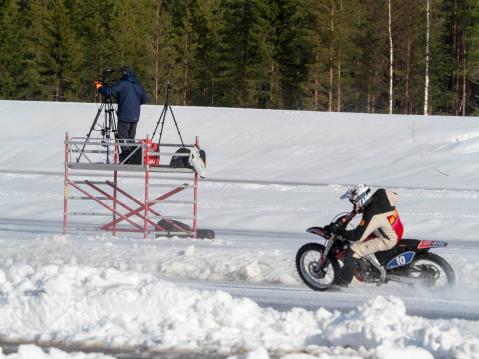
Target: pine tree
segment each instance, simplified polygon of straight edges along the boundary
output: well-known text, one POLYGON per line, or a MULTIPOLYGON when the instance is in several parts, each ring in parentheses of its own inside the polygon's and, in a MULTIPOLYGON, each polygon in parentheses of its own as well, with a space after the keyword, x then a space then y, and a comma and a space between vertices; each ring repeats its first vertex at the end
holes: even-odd
POLYGON ((474 105, 470 105, 471 101, 474 97, 473 88, 478 86, 474 84, 475 79, 472 73, 476 72, 477 65, 478 49, 472 45, 477 44, 477 27, 479 12, 479 3, 475 0, 465 0, 458 4, 457 21, 458 30, 457 32, 455 54, 455 67, 456 71, 455 82, 455 99, 454 108, 455 114, 465 116, 474 110, 474 105))
POLYGON ((363 94, 362 101, 359 111, 370 112, 387 112, 389 95, 389 49, 387 3, 380 1, 368 0, 366 4, 367 11, 363 19, 362 32, 361 37, 358 41, 358 45, 363 49, 359 62, 360 71, 358 74, 358 81, 361 85, 359 91, 363 94))
POLYGON ((21 71, 20 65, 23 57, 22 48, 23 30, 20 25, 20 15, 19 4, 17 0, 6 0, 1 6, 0 21, 0 72, 2 75, 2 81, 0 81, 0 96, 3 98, 15 98, 18 76, 21 71))
MULTIPOLYGON (((155 102, 160 104, 166 81, 171 80, 174 91, 171 97, 175 103, 200 105, 375 112, 420 113, 444 114, 465 115, 477 113, 479 106, 477 94, 479 87, 479 2, 475 0, 320 0, 144 0, 135 2, 128 0, 0 0, 0 97, 13 99, 72 100, 94 101, 96 93, 92 84, 104 68, 130 65, 155 102), (390 45, 388 5, 391 1, 392 48, 390 45), (427 4, 430 4, 430 38, 427 42, 427 4), (394 53, 391 77, 390 53, 394 53), (392 79, 394 88, 389 90, 392 79)), ((110 80, 117 79, 117 72, 110 80)))
POLYGON ((79 79, 78 75, 82 59, 82 54, 78 45, 76 35, 71 24, 69 11, 63 0, 51 0, 46 3, 41 11, 41 17, 46 28, 46 32, 45 41, 38 45, 48 47, 41 50, 46 54, 44 59, 45 63, 45 73, 46 77, 49 81, 49 92, 55 101, 73 100, 78 99, 78 95, 79 79))
POLYGON ((405 113, 413 113, 419 110, 419 105, 423 103, 424 93, 424 70, 425 48, 423 39, 425 19, 425 6, 420 6, 416 0, 406 0, 395 2, 394 12, 395 16, 394 29, 395 40, 394 45, 395 58, 394 81, 395 91, 394 95, 395 111, 405 113), (419 87, 422 83, 421 93, 419 87))
POLYGON ((305 24, 306 30, 305 40, 310 51, 307 56, 309 72, 305 83, 305 88, 309 94, 307 104, 307 108, 318 110, 341 111, 344 107, 349 108, 354 107, 357 100, 356 90, 347 88, 353 86, 360 54, 358 35, 362 13, 361 2, 354 0, 332 0, 327 2, 309 1, 305 7, 308 11, 305 24))
POLYGON ((197 14, 193 19, 193 26, 197 35, 196 59, 193 70, 196 81, 196 86, 192 90, 192 101, 197 104, 213 106, 217 104, 218 98, 218 84, 221 54, 220 49, 220 35, 223 31, 222 27, 223 9, 221 6, 221 0, 200 0, 198 3, 197 14))
POLYGON ((304 87, 306 93, 309 93, 306 103, 306 108, 316 110, 323 110, 328 108, 328 79, 327 72, 329 61, 332 55, 331 52, 332 39, 330 29, 331 17, 331 2, 323 3, 312 0, 306 0, 304 6, 307 10, 304 21, 305 31, 305 41, 309 50, 307 55, 308 59, 308 75, 304 87), (329 47, 329 51, 325 51, 329 47))
POLYGON ((148 43, 149 71, 148 76, 145 76, 145 87, 150 89, 152 96, 152 102, 157 104, 162 102, 165 89, 166 82, 172 79, 172 70, 174 62, 175 51, 173 46, 172 25, 172 17, 167 8, 165 1, 161 0, 155 0, 150 2, 147 10, 150 15, 146 18, 151 20, 144 22, 146 32, 150 35, 147 37, 148 43))
POLYGON ((22 53, 23 59, 19 65, 20 71, 17 80, 17 99, 34 100, 51 100, 53 89, 51 86, 51 70, 50 65, 52 61, 50 52, 52 48, 52 19, 51 12, 44 1, 40 0, 30 0, 21 10, 21 15, 18 22, 23 30, 24 35, 19 49, 22 53))
POLYGON ((116 69, 125 66, 130 66, 133 70, 141 82, 147 82, 143 80, 151 78, 150 69, 151 63, 151 59, 148 55, 150 36, 144 31, 149 27, 143 25, 147 18, 152 17, 148 10, 148 2, 135 2, 133 6, 131 1, 114 1, 107 22, 107 39, 105 42, 106 49, 105 56, 105 61, 108 66, 116 69))
POLYGON ((82 60, 81 67, 78 74, 79 78, 78 97, 84 100, 93 101, 96 96, 96 91, 94 87, 94 81, 100 79, 100 75, 103 69, 110 67, 112 65, 106 60, 110 56, 107 49, 108 37, 107 33, 108 29, 109 13, 114 4, 109 0, 71 0, 68 2, 74 30, 78 39, 78 45, 81 50, 82 56, 82 60))
POLYGON ((194 13, 196 14, 198 10, 198 4, 196 0, 185 0, 178 4, 170 10, 172 14, 174 27, 173 30, 174 62, 172 74, 175 87, 174 97, 179 104, 186 105, 190 104, 192 89, 196 86, 193 74, 198 46, 198 35, 194 27, 194 13))
MULTIPOLYGON (((432 57, 430 72, 430 114, 457 114, 455 108, 457 101, 455 97, 457 93, 456 90, 458 83, 456 57, 458 46, 457 40, 458 38, 457 13, 458 9, 454 7, 454 0, 436 0, 431 2, 431 59, 432 57)), ((424 26, 421 34, 426 34, 424 26)), ((423 35, 421 40, 425 42, 425 36, 423 35)))
POLYGON ((356 78, 360 70, 357 65, 363 50, 358 45, 358 40, 361 35, 361 23, 365 10, 361 1, 355 0, 339 0, 337 5, 336 36, 336 53, 334 70, 335 74, 335 85, 333 89, 335 93, 335 101, 332 108, 337 111, 355 111, 358 105, 358 92, 354 87, 356 78))
POLYGON ((469 115, 478 116, 479 112, 479 25, 479 3, 473 1, 470 8, 470 26, 468 40, 469 44, 467 53, 468 57, 467 75, 468 79, 468 89, 469 93, 467 102, 468 106, 467 111, 469 115))
POLYGON ((279 1, 271 0, 270 5, 273 10, 272 15, 274 32, 271 41, 273 49, 273 57, 271 62, 270 79, 271 86, 270 93, 271 99, 270 106, 276 108, 288 108, 299 109, 304 107, 304 82, 307 72, 307 45, 305 42, 305 23, 307 7, 303 4, 301 0, 289 0, 279 1))
POLYGON ((223 0, 222 4, 224 8, 223 31, 221 35, 222 51, 219 85, 222 92, 219 96, 219 104, 224 106, 265 107, 268 101, 269 95, 268 91, 269 79, 268 73, 272 57, 272 47, 267 35, 272 32, 271 20, 271 14, 266 0, 223 0))

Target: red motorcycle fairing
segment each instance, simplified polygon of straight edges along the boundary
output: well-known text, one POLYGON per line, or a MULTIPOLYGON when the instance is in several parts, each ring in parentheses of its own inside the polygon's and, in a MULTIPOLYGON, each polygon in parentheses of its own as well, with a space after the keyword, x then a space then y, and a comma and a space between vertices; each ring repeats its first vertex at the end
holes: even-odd
MULTIPOLYGON (((321 237, 326 238, 323 227, 311 227, 306 230, 306 232, 307 232, 321 236, 321 237)), ((346 256, 348 250, 344 249, 336 249, 331 253, 334 253, 334 257, 339 260, 343 261, 346 256)))
POLYGON ((306 232, 307 232, 315 234, 325 238, 325 235, 323 227, 311 227, 306 230, 306 232))

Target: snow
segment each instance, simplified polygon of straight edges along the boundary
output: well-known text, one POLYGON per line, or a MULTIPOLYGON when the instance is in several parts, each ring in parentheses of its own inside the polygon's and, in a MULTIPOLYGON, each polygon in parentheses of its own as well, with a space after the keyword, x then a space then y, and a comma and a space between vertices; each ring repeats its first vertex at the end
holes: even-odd
POLYGON ((71 265, 48 265, 41 267, 14 264, 1 274, 0 288, 4 298, 4 308, 0 314, 0 330, 7 340, 15 338, 50 340, 65 338, 72 342, 100 342, 109 347, 145 345, 153 350, 174 350, 208 351, 226 354, 263 348, 269 352, 290 353, 305 351, 314 355, 330 347, 352 349, 357 356, 367 352, 370 356, 383 357, 386 348, 393 348, 402 355, 406 353, 426 358, 428 352, 437 357, 473 357, 479 353, 478 327, 476 322, 432 320, 407 315, 404 304, 399 298, 378 296, 348 313, 332 312, 322 309, 312 311, 296 308, 283 312, 261 307, 249 299, 235 298, 222 291, 198 291, 163 281, 150 274, 71 265))
MULTIPOLYGON (((200 227, 216 229, 216 240, 195 241, 162 238, 145 240, 133 237, 114 238, 107 234, 73 233, 66 237, 61 235, 63 147, 65 129, 73 135, 85 135, 97 110, 93 104, 0 101, 0 211, 0 335, 3 340, 48 341, 68 343, 93 343, 106 348, 142 346, 154 350, 218 353, 234 358, 448 358, 479 358, 479 326, 476 320, 429 318, 407 314, 410 303, 440 310, 442 306, 474 308, 479 289, 479 227, 478 186, 479 119, 469 118, 402 116, 213 108, 173 107, 184 139, 191 143, 197 134, 207 154, 208 179, 200 182, 200 227), (302 234, 307 227, 328 223, 337 213, 349 210, 348 204, 338 198, 348 185, 361 182, 392 188, 400 194, 399 209, 407 237, 448 240, 449 247, 435 251, 452 263, 459 284, 450 292, 411 291, 394 285, 378 288, 354 283, 350 291, 332 298, 347 300, 351 296, 365 302, 343 310, 326 309, 320 305, 327 297, 307 292, 317 303, 314 311, 298 307, 280 311, 222 291, 197 289, 205 284, 221 283, 241 291, 241 286, 261 285, 285 293, 305 290, 294 269, 294 254, 301 244, 314 239, 302 234)), ((47 352, 34 345, 20 346, 17 354, 0 354, 0 358, 108 358, 102 354, 67 353, 54 348, 47 352)), ((144 106, 138 132, 139 136, 152 131, 162 106, 144 106)), ((170 121, 166 126, 165 140, 177 142, 176 130, 170 121)), ((133 192, 142 180, 128 177, 121 184, 133 192)))
POLYGON ((40 359, 110 359, 115 357, 96 353, 87 354, 78 352, 68 353, 63 351, 56 348, 52 348, 47 352, 44 351, 39 347, 35 345, 20 345, 17 353, 13 353, 8 355, 2 353, 2 349, 0 347, 0 359, 33 359, 31 358, 40 359))
MULTIPOLYGON (((479 151, 478 119, 473 117, 459 119, 454 117, 384 115, 276 110, 239 109, 173 106, 173 110, 185 141, 193 142, 196 134, 208 153, 208 177, 252 180, 342 184, 347 183, 364 183, 395 187, 454 188, 478 190, 477 175, 479 164, 475 160, 479 151)), ((67 130, 73 136, 84 136, 89 130, 97 109, 95 105, 88 104, 1 101, 2 145, 9 150, 0 158, 0 168, 15 168, 19 162, 25 168, 57 171, 62 168, 61 143, 67 130), (20 137, 27 141, 20 147, 17 142, 20 137)), ((161 106, 143 106, 141 120, 138 127, 138 135, 151 134, 161 111, 161 106)), ((172 118, 168 115, 163 136, 166 142, 179 140, 172 118)))

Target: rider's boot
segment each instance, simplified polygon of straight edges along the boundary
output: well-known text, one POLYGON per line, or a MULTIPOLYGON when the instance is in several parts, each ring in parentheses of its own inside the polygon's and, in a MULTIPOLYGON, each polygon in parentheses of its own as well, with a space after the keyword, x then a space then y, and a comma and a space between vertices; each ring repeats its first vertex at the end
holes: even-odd
POLYGON ((354 252, 349 248, 343 266, 339 271, 337 280, 335 281, 335 285, 341 287, 347 287, 351 282, 358 265, 358 260, 353 256, 354 252))
POLYGON ((377 283, 377 285, 380 285, 386 282, 386 271, 382 265, 379 262, 376 257, 374 253, 364 256, 363 258, 367 259, 380 273, 380 282, 377 283))

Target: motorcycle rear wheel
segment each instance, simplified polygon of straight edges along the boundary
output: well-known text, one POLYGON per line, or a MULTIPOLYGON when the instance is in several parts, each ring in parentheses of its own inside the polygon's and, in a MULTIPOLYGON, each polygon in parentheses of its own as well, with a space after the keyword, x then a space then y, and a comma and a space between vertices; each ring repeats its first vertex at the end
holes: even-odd
POLYGON ((442 289, 454 285, 456 280, 454 270, 447 261, 438 255, 431 253, 423 253, 417 255, 409 267, 407 273, 408 277, 417 279, 421 286, 433 289, 442 289))
POLYGON ((327 264, 323 270, 319 271, 316 270, 322 254, 326 248, 322 245, 317 243, 309 243, 302 246, 298 251, 296 255, 296 267, 299 275, 303 282, 310 288, 316 291, 325 291, 331 287, 337 278, 340 267, 338 261, 334 258, 327 257, 327 264))

